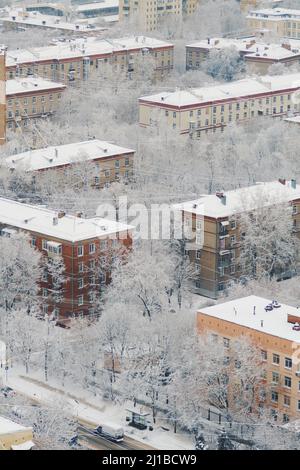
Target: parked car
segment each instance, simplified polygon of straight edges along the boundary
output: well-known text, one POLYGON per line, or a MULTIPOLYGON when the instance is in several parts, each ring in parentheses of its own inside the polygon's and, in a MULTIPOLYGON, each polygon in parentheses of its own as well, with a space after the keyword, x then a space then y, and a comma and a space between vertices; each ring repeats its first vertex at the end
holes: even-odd
POLYGON ((119 442, 123 440, 124 436, 124 431, 123 427, 111 423, 109 424, 104 424, 97 427, 94 432, 99 435, 104 437, 109 440, 116 442, 119 442))
POLYGON ((7 398, 10 397, 14 397, 16 394, 16 392, 11 388, 7 386, 6 386, 2 388, 1 389, 0 391, 3 396, 7 398))

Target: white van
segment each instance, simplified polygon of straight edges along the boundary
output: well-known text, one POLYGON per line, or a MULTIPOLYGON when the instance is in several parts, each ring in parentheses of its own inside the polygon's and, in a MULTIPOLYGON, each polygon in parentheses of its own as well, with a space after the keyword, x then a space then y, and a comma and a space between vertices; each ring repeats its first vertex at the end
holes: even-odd
POLYGON ((119 442, 123 440, 124 436, 124 429, 120 426, 110 423, 105 423, 107 424, 99 425, 95 430, 95 432, 101 436, 102 436, 110 440, 115 442, 119 442))

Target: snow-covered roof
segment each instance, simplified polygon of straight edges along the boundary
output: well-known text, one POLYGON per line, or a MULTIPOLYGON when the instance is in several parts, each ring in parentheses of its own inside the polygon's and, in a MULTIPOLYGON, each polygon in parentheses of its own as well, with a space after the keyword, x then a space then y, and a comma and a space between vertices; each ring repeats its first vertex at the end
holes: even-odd
POLYGON ((268 8, 270 9, 265 9, 251 10, 248 15, 247 18, 251 18, 256 17, 262 18, 265 20, 273 20, 293 18, 294 19, 300 19, 300 10, 296 9, 276 8, 268 8))
POLYGON ((103 9, 104 10, 108 8, 118 8, 119 6, 119 0, 104 0, 100 2, 86 3, 76 6, 75 10, 78 12, 82 12, 99 9, 99 10, 103 9))
POLYGON ((298 47, 292 47, 291 45, 269 44, 261 44, 257 43, 253 45, 249 48, 247 54, 244 56, 247 58, 252 58, 256 59, 259 58, 263 58, 273 60, 281 60, 300 56, 300 40, 298 47))
POLYGON ((242 212, 254 210, 259 207, 263 206, 267 207, 273 204, 287 203, 300 198, 300 185, 296 185, 295 189, 290 181, 286 181, 285 185, 277 181, 272 182, 266 182, 251 186, 223 192, 225 200, 215 194, 211 195, 203 195, 198 199, 173 205, 174 209, 192 213, 193 214, 215 218, 225 218, 242 212))
POLYGON ((298 308, 282 304, 279 308, 275 308, 270 311, 265 311, 265 307, 272 302, 272 299, 266 299, 253 295, 244 297, 198 310, 198 314, 210 315, 211 316, 267 334, 291 341, 300 343, 300 331, 293 330, 293 324, 287 321, 289 314, 300 318, 300 309, 298 308), (263 327, 261 323, 263 320, 263 327), (255 315, 254 313, 255 306, 255 315))
POLYGON ((33 441, 29 440, 22 443, 18 444, 11 445, 12 450, 28 450, 33 449, 31 448, 35 446, 35 443, 33 441))
POLYGON ((26 427, 18 424, 13 421, 10 420, 1 416, 0 417, 0 435, 13 433, 21 431, 30 431, 33 430, 29 427, 26 427))
POLYGON ((27 63, 31 63, 56 59, 61 60, 69 58, 75 58, 110 54, 116 52, 127 51, 147 48, 148 49, 153 49, 169 47, 174 47, 171 43, 143 36, 131 36, 115 39, 102 39, 98 37, 92 37, 72 39, 67 39, 63 41, 58 41, 53 45, 35 48, 26 49, 8 50, 6 56, 6 67, 13 66, 17 64, 27 63))
POLYGON ((225 83, 187 90, 170 92, 163 92, 148 96, 141 97, 140 101, 159 104, 165 106, 172 106, 177 108, 194 105, 196 106, 206 103, 217 101, 227 101, 231 99, 254 96, 288 89, 295 90, 300 88, 300 73, 294 73, 275 76, 267 76, 247 78, 229 83, 225 83))
POLYGON ((133 153, 133 149, 126 148, 118 146, 109 142, 94 139, 94 140, 79 142, 56 146, 52 146, 40 149, 32 150, 7 157, 5 160, 8 167, 11 168, 27 171, 34 171, 42 169, 53 168, 63 165, 67 165, 86 161, 133 153))
POLYGON ((123 232, 132 230, 134 226, 131 226, 103 218, 97 217, 87 219, 67 214, 58 219, 58 211, 47 209, 43 207, 26 204, 8 199, 0 198, 0 223, 27 231, 34 232, 59 239, 73 242, 96 238, 112 236, 119 232, 123 232))
POLYGON ((16 94, 31 93, 41 91, 48 91, 52 90, 63 89, 67 87, 64 84, 55 82, 41 78, 28 77, 20 78, 11 79, 6 81, 6 96, 9 97, 16 94))
POLYGON ((226 38, 215 37, 204 40, 202 40, 186 45, 187 48, 198 48, 211 50, 214 49, 222 50, 221 49, 233 47, 240 52, 247 52, 252 42, 255 42, 255 37, 243 38, 240 39, 236 38, 226 38))
POLYGON ((293 117, 285 118, 284 120, 288 122, 289 122, 293 123, 298 124, 300 125, 300 116, 295 116, 293 117))
POLYGON ((87 19, 84 23, 79 21, 75 23, 70 22, 66 22, 64 18, 60 16, 49 15, 45 15, 40 13, 36 11, 30 12, 25 12, 21 9, 16 9, 12 10, 8 10, 7 15, 0 17, 0 21, 4 23, 6 22, 13 23, 22 24, 30 26, 37 26, 47 28, 63 30, 73 32, 80 32, 86 33, 92 31, 98 32, 105 31, 103 27, 98 27, 93 24, 90 24, 87 19))

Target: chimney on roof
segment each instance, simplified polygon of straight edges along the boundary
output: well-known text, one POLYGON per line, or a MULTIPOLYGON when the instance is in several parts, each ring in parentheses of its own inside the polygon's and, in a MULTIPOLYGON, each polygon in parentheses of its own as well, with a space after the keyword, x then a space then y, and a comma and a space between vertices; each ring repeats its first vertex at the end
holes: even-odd
POLYGON ((296 179, 291 179, 291 187, 294 189, 296 189, 297 185, 296 179))
POLYGON ((66 215, 65 211, 61 210, 58 212, 57 218, 58 216, 58 219, 62 218, 66 215))
POLYGON ((282 43, 282 47, 290 51, 291 49, 291 45, 287 43, 282 43))
POLYGON ((279 178, 278 180, 280 184, 281 183, 283 185, 287 184, 286 183, 286 179, 279 178))
POLYGON ((82 218, 83 214, 81 211, 77 211, 76 213, 76 217, 81 218, 82 218))
POLYGON ((58 225, 58 217, 53 217, 53 223, 54 227, 56 225, 58 225))
POLYGON ((207 42, 209 46, 210 44, 210 38, 207 38, 207 42))
POLYGON ((55 148, 55 158, 58 158, 58 150, 59 149, 55 148))
POLYGON ((265 326, 264 325, 264 321, 262 319, 261 321, 261 327, 265 326))
POLYGON ((223 205, 226 205, 226 194, 225 196, 223 192, 216 192, 216 196, 220 199, 223 205))

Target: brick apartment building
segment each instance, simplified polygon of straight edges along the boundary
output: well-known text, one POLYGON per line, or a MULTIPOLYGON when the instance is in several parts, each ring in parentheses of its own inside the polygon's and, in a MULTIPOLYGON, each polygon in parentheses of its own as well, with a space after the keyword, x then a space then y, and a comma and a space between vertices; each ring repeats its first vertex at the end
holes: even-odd
POLYGON ((28 77, 24 78, 16 78, 11 80, 7 80, 6 85, 6 118, 7 128, 11 130, 21 129, 26 130, 30 123, 34 123, 38 119, 43 119, 53 115, 56 111, 59 105, 63 93, 66 88, 64 84, 54 82, 40 78, 28 77))
POLYGON ((293 207, 292 214, 294 227, 298 230, 300 223, 300 189, 295 180, 287 181, 281 180, 273 182, 262 183, 252 186, 210 195, 205 195, 196 200, 174 205, 174 209, 182 211, 182 220, 185 227, 189 229, 194 236, 194 240, 187 243, 187 248, 191 262, 194 264, 196 276, 192 288, 194 292, 216 299, 232 282, 245 274, 240 270, 239 261, 241 235, 239 216, 246 211, 252 213, 256 208, 258 203, 268 206, 272 206, 272 200, 279 204, 291 203, 293 207))
POLYGON ((60 321, 73 315, 93 314, 94 310, 95 291, 110 282, 112 258, 119 256, 121 252, 131 249, 132 241, 132 227, 124 224, 98 217, 84 219, 80 213, 75 216, 69 215, 62 211, 55 211, 6 199, 0 197, 0 228, 2 236, 11 236, 18 231, 23 231, 29 235, 31 245, 41 252, 45 258, 45 270, 40 283, 41 308, 44 314, 53 313, 60 321), (65 280, 62 290, 62 299, 58 304, 54 299, 51 278, 46 268, 46 260, 55 257, 63 260, 65 269, 64 274, 65 280))
POLYGON ((271 407, 275 416, 279 411, 284 422, 294 419, 300 419, 300 368, 299 364, 300 348, 300 316, 299 309, 291 306, 278 304, 271 310, 265 310, 266 306, 272 304, 272 301, 252 295, 247 297, 237 299, 201 309, 197 313, 197 327, 199 334, 212 334, 215 340, 223 343, 228 350, 230 357, 230 342, 235 339, 248 337, 261 351, 262 367, 262 375, 266 382, 267 396, 263 406, 271 407))
POLYGON ((242 123, 261 116, 271 116, 275 117, 284 116, 290 113, 299 114, 300 106, 297 99, 293 101, 293 97, 300 89, 300 73, 275 76, 264 76, 253 78, 248 78, 219 85, 214 85, 188 90, 181 90, 173 92, 164 92, 139 98, 139 124, 143 127, 166 125, 182 134, 187 134, 197 137, 201 137, 202 133, 222 129, 231 122, 242 123))
POLYGON ((130 79, 139 68, 150 63, 153 68, 153 78, 159 80, 173 69, 173 59, 174 45, 154 38, 139 36, 131 36, 117 39, 106 39, 95 37, 80 38, 71 40, 63 40, 51 45, 37 48, 12 50, 7 52, 6 63, 6 75, 8 80, 17 77, 38 76, 47 79, 67 84, 88 79, 92 75, 99 78, 109 77, 113 73, 123 73, 130 79))
POLYGON ((33 177, 39 172, 55 173, 63 178, 66 173, 75 169, 76 165, 80 165, 79 172, 82 172, 81 165, 85 165, 86 175, 89 180, 85 183, 89 186, 101 189, 108 186, 112 183, 121 180, 129 182, 133 175, 134 155, 135 151, 131 149, 121 147, 111 143, 95 139, 87 141, 68 144, 27 151, 19 154, 15 154, 5 159, 6 164, 9 169, 18 171, 32 173, 33 177))

